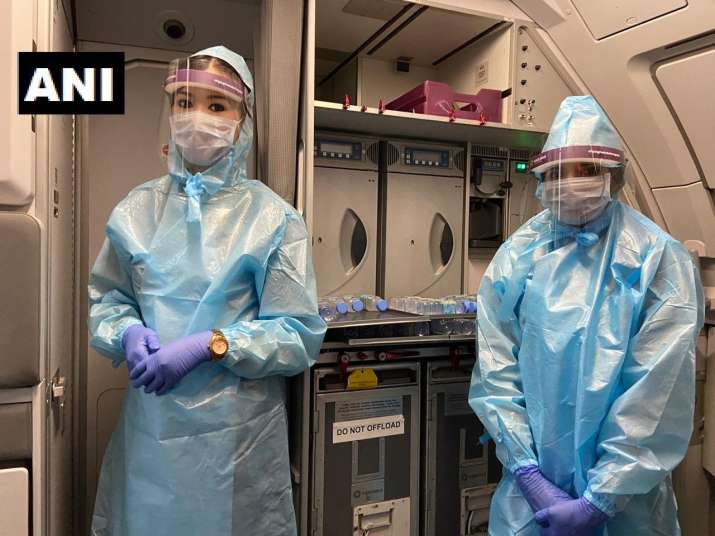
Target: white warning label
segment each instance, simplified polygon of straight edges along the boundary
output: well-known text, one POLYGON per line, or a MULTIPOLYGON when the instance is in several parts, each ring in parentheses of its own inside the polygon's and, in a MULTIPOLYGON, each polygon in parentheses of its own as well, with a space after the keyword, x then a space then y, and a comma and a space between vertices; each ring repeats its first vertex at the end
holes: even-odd
POLYGON ((355 441, 386 436, 401 435, 405 433, 405 420, 403 415, 392 415, 367 419, 336 422, 333 425, 333 444, 355 441))

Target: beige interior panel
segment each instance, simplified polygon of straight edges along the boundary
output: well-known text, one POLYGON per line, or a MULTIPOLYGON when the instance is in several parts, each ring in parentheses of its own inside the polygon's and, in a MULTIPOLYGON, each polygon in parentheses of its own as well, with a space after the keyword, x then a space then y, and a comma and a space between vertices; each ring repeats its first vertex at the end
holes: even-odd
POLYGON ((590 0, 572 0, 594 37, 600 39, 638 25, 684 7, 688 4, 687 0, 600 0, 596 1, 590 0))
POLYGON ((388 179, 387 196, 386 247, 388 254, 385 264, 385 296, 407 296, 439 297, 460 293, 462 274, 462 226, 463 178, 391 173, 388 179), (451 256, 446 265, 442 265, 438 254, 439 234, 434 234, 435 225, 448 225, 453 237, 451 256))
POLYGON ((223 0, 172 0, 168 2, 149 2, 102 0, 76 0, 78 38, 82 40, 190 52, 218 44, 223 44, 239 53, 253 58, 253 38, 260 6, 260 0, 227 1, 223 0), (178 20, 185 25, 186 31, 184 39, 172 40, 163 33, 163 23, 169 19, 178 20))
POLYGON ((364 104, 371 107, 377 107, 381 98, 385 104, 405 93, 426 80, 438 80, 438 71, 433 68, 412 65, 408 73, 395 71, 394 62, 366 57, 361 57, 359 63, 359 100, 358 104, 364 104))
POLYGON ((698 182, 687 186, 654 189, 653 192, 670 234, 681 241, 696 240, 705 244, 706 257, 715 257, 715 207, 712 196, 702 182, 698 182))
MULTIPOLYGON (((599 41, 594 40, 577 11, 564 9, 564 19, 555 24, 544 12, 547 3, 543 0, 512 0, 548 30, 548 35, 544 34, 543 48, 563 58, 563 65, 574 69, 587 92, 597 99, 622 137, 649 184, 653 188, 688 185, 700 178, 678 126, 653 79, 653 67, 667 57, 680 56, 685 49, 712 41, 712 22, 715 18, 715 3, 708 1, 691 1, 686 9, 682 9, 599 41), (699 41, 683 42, 703 35, 699 41)), ((601 3, 593 3, 601 8, 601 3)))
POLYGON ((32 130, 32 117, 28 115, 18 115, 18 56, 17 51, 32 51, 33 41, 33 3, 26 0, 6 0, 0 3, 0 70, 3 74, 3 79, 0 85, 0 205, 21 206, 29 204, 34 197, 33 152, 35 135, 32 130))
POLYGON ((661 65, 656 69, 656 76, 673 108, 691 145, 704 174, 704 178, 711 189, 715 189, 715 107, 712 100, 712 94, 715 87, 715 46, 661 65), (696 79, 698 83, 687 83, 696 79))
POLYGON ((377 210, 378 200, 377 171, 315 167, 314 171, 315 189, 314 206, 315 222, 314 233, 313 256, 319 296, 338 296, 352 294, 374 293, 376 285, 377 235, 377 210), (366 249, 362 258, 356 266, 352 265, 351 248, 352 231, 357 222, 363 226, 366 234, 366 249))
MULTIPOLYGON (((446 83, 456 92, 471 94, 475 94, 481 89, 494 89, 502 91, 509 89, 512 85, 511 66, 510 58, 511 52, 512 30, 496 31, 484 37, 471 46, 454 55, 438 66, 439 72, 439 81, 446 83)), ((506 122, 509 117, 507 104, 510 100, 504 99, 502 113, 502 121, 506 122)))
POLYGON ((27 469, 23 467, 0 469, 0 533, 4 536, 29 536, 30 532, 29 522, 30 508, 30 477, 27 469))
POLYGON ((433 8, 429 8, 392 38, 387 43, 374 53, 374 57, 387 60, 393 60, 399 57, 406 57, 413 58, 413 63, 427 67, 444 55, 450 52, 487 29, 499 21, 433 8))
POLYGON ((556 112, 564 98, 573 93, 562 79, 532 36, 533 28, 523 26, 518 28, 517 33, 515 56, 515 68, 513 92, 514 111, 512 120, 515 127, 525 128, 534 128, 548 132, 556 112))
POLYGON ((495 249, 488 249, 484 248, 480 249, 470 250, 469 256, 468 269, 469 271, 467 293, 471 294, 477 294, 479 290, 482 278, 496 251, 495 249))

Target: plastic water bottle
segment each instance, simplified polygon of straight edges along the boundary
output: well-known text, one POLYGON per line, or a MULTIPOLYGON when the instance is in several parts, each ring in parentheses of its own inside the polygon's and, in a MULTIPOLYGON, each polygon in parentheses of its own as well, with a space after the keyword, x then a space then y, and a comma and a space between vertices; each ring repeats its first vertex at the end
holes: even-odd
POLYGON ((436 315, 441 314, 443 308, 440 300, 434 299, 429 299, 429 304, 427 308, 426 314, 432 315, 436 315))
POLYGON ((431 310, 432 304, 432 300, 419 297, 415 297, 415 310, 416 314, 423 315, 429 315, 431 310))
POLYGON ((339 298, 333 298, 335 305, 336 310, 338 314, 343 315, 348 313, 349 311, 349 306, 343 299, 339 298))
POLYGON ((456 299, 457 305, 457 314, 471 314, 476 312, 476 303, 473 301, 464 297, 460 297, 456 299))
POLYGON ((453 299, 457 302, 457 314, 472 314, 476 312, 476 298, 472 295, 457 295, 453 296, 449 296, 448 298, 453 299))
POLYGON ((365 294, 361 296, 361 300, 366 310, 370 311, 374 311, 383 312, 387 310, 388 306, 387 301, 382 298, 378 296, 365 294))
POLYGON ((446 299, 442 301, 443 310, 442 312, 443 314, 450 315, 457 314, 457 302, 452 299, 446 299))
POLYGON ((332 322, 338 319, 338 314, 334 304, 329 300, 325 299, 321 299, 318 303, 318 310, 320 317, 326 322, 332 322))
POLYGON ((319 300, 319 313, 321 308, 321 303, 326 309, 330 308, 337 316, 346 314, 349 310, 349 306, 342 298, 336 297, 324 297, 319 300))
POLYGON ((350 296, 344 296, 345 301, 349 306, 351 312, 360 312, 364 310, 364 305, 361 299, 357 297, 348 295, 350 296))
POLYGON ((461 299, 457 299, 452 301, 456 302, 455 303, 455 313, 453 314, 464 314, 466 311, 466 307, 464 301, 460 300, 461 299))
POLYGON ((400 311, 409 313, 411 310, 411 303, 409 298, 405 297, 396 297, 391 299, 391 303, 394 309, 400 311))

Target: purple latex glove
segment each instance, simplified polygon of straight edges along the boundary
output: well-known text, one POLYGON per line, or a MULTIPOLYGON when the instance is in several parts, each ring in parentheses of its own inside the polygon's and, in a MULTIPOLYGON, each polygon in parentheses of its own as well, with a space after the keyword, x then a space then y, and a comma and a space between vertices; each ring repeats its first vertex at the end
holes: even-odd
POLYGON ((517 469, 514 473, 515 479, 523 495, 531 507, 533 512, 537 512, 544 509, 562 502, 572 501, 573 497, 544 477, 537 465, 530 465, 517 469))
POLYGON ((586 536, 608 520, 609 516, 582 497, 566 502, 561 502, 555 505, 536 512, 534 519, 541 527, 541 536, 586 536))
POLYGON ((145 387, 145 393, 155 392, 159 396, 164 395, 180 382, 182 378, 201 363, 210 360, 210 352, 208 346, 212 337, 212 331, 205 331, 181 338, 164 346, 157 352, 148 356, 136 366, 130 375, 130 379, 135 388, 145 387))
POLYGON ((135 324, 126 329, 122 336, 122 346, 124 350, 128 369, 130 375, 138 363, 149 357, 149 355, 159 350, 160 346, 159 339, 155 331, 140 324, 135 324))

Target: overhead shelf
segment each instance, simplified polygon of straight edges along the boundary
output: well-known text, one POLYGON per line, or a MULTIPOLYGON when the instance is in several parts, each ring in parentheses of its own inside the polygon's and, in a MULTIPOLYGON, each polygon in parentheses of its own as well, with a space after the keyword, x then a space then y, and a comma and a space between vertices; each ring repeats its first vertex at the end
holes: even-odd
POLYGON ((496 146, 505 146, 539 151, 545 142, 546 133, 534 130, 520 130, 498 123, 483 123, 474 120, 456 119, 451 122, 448 117, 386 110, 381 115, 377 108, 367 108, 364 112, 357 106, 352 106, 346 111, 339 103, 315 101, 315 128, 353 132, 376 136, 386 136, 398 138, 412 138, 437 141, 456 142, 470 142, 481 145, 496 146))

